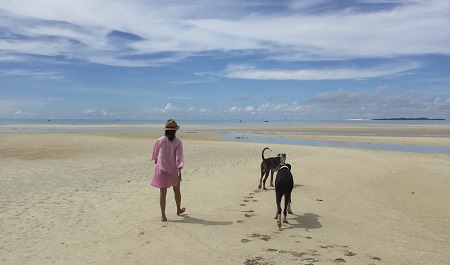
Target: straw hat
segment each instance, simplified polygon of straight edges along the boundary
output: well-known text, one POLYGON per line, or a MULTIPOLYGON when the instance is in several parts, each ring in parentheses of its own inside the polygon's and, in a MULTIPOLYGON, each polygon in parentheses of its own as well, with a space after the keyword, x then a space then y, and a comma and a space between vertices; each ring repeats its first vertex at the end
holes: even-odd
POLYGON ((167 120, 167 121, 164 129, 167 130, 177 130, 181 127, 178 125, 177 125, 176 121, 172 119, 171 119, 167 120))

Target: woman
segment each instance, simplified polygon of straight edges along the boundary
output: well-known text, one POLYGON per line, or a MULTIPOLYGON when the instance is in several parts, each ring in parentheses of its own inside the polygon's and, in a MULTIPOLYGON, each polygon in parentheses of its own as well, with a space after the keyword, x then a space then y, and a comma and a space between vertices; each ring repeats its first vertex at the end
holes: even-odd
POLYGON ((173 187, 177 209, 177 215, 184 213, 186 209, 181 207, 181 193, 180 189, 181 175, 181 171, 184 165, 184 161, 182 141, 176 138, 176 132, 180 127, 174 119, 170 119, 166 122, 165 131, 165 136, 160 137, 155 143, 152 154, 152 160, 154 160, 156 165, 155 168, 154 176, 151 182, 151 185, 160 189, 160 196, 161 220, 164 222, 168 220, 165 213, 167 188, 173 187))

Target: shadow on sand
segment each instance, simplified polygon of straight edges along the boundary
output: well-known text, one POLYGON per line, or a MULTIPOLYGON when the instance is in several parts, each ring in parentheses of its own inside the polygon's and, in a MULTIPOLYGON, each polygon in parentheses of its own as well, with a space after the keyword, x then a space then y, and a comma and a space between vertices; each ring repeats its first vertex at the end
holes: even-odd
MULTIPOLYGON (((265 190, 263 189, 258 189, 258 192, 265 191, 275 191, 275 187, 273 186, 267 186, 265 190)), ((294 187, 294 189, 299 187, 303 187, 303 185, 299 184, 294 184, 293 189, 294 187)))
POLYGON ((281 228, 286 229, 303 228, 307 231, 310 229, 317 229, 322 228, 322 226, 318 219, 319 215, 312 213, 306 213, 303 215, 298 215, 294 214, 292 215, 296 217, 294 219, 297 223, 296 225, 291 219, 288 226, 283 227, 281 228))
POLYGON ((180 216, 184 218, 181 220, 173 220, 168 222, 180 223, 184 223, 197 224, 208 226, 213 225, 230 225, 234 222, 215 221, 212 221, 198 218, 192 217, 186 214, 180 216))

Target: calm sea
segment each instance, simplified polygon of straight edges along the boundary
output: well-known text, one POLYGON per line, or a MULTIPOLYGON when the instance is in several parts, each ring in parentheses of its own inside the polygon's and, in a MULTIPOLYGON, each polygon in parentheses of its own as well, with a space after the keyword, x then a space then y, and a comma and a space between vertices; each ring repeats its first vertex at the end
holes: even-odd
MULTIPOLYGON (((251 126, 255 125, 262 126, 296 126, 321 125, 344 124, 352 124, 356 125, 361 124, 432 124, 450 125, 450 120, 295 120, 291 119, 279 120, 246 120, 242 119, 216 120, 209 120, 205 119, 201 120, 177 120, 178 124, 191 125, 202 125, 225 126, 251 126)), ((43 124, 54 125, 124 125, 159 124, 165 125, 166 120, 133 120, 111 119, 0 119, 0 125, 39 125, 43 124)))
MULTIPOLYGON (((326 120, 315 121, 311 120, 307 121, 303 120, 272 120, 268 121, 258 120, 245 120, 231 119, 229 120, 176 120, 181 125, 210 125, 219 127, 218 131, 225 140, 233 141, 252 142, 270 144, 281 144, 315 146, 323 146, 343 148, 350 148, 374 150, 382 150, 423 153, 433 153, 450 154, 450 146, 403 145, 401 144, 393 144, 349 142, 324 141, 320 140, 306 140, 290 138, 265 137, 260 135, 256 136, 250 131, 220 131, 221 126, 284 126, 305 126, 322 125, 345 124, 351 125, 386 124, 398 125, 403 124, 442 125, 450 125, 450 121, 444 120, 383 120, 326 120)), ((44 120, 32 119, 28 120, 22 119, 12 120, 0 119, 0 125, 15 125, 14 128, 0 128, 0 132, 62 132, 66 133, 75 132, 152 132, 152 130, 120 129, 115 128, 113 129, 104 128, 100 129, 81 129, 67 127, 61 128, 33 128, 21 129, 19 125, 147 125, 164 125, 166 120, 107 120, 65 119, 48 119, 44 120)), ((426 135, 401 135, 404 136, 428 136, 426 135)), ((450 135, 441 135, 444 137, 450 137, 450 135)), ((313 132, 308 132, 308 134, 316 134, 313 132)), ((317 132, 317 134, 325 134, 322 132, 317 132)), ((356 135, 364 135, 362 132, 356 135)), ((383 136, 390 136, 384 133, 383 136)))

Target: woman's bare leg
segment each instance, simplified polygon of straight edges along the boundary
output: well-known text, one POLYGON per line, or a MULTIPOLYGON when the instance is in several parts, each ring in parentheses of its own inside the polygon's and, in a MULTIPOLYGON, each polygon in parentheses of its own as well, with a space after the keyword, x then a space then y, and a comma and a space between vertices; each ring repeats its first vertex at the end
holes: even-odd
POLYGON ((167 221, 166 215, 165 212, 166 204, 166 200, 167 188, 160 188, 160 201, 161 215, 162 215, 161 219, 163 222, 167 221))
POLYGON ((186 209, 184 208, 185 207, 181 208, 181 190, 180 186, 181 182, 179 180, 176 186, 173 186, 174 196, 175 194, 175 200, 177 208, 177 215, 179 215, 185 212, 186 209))

